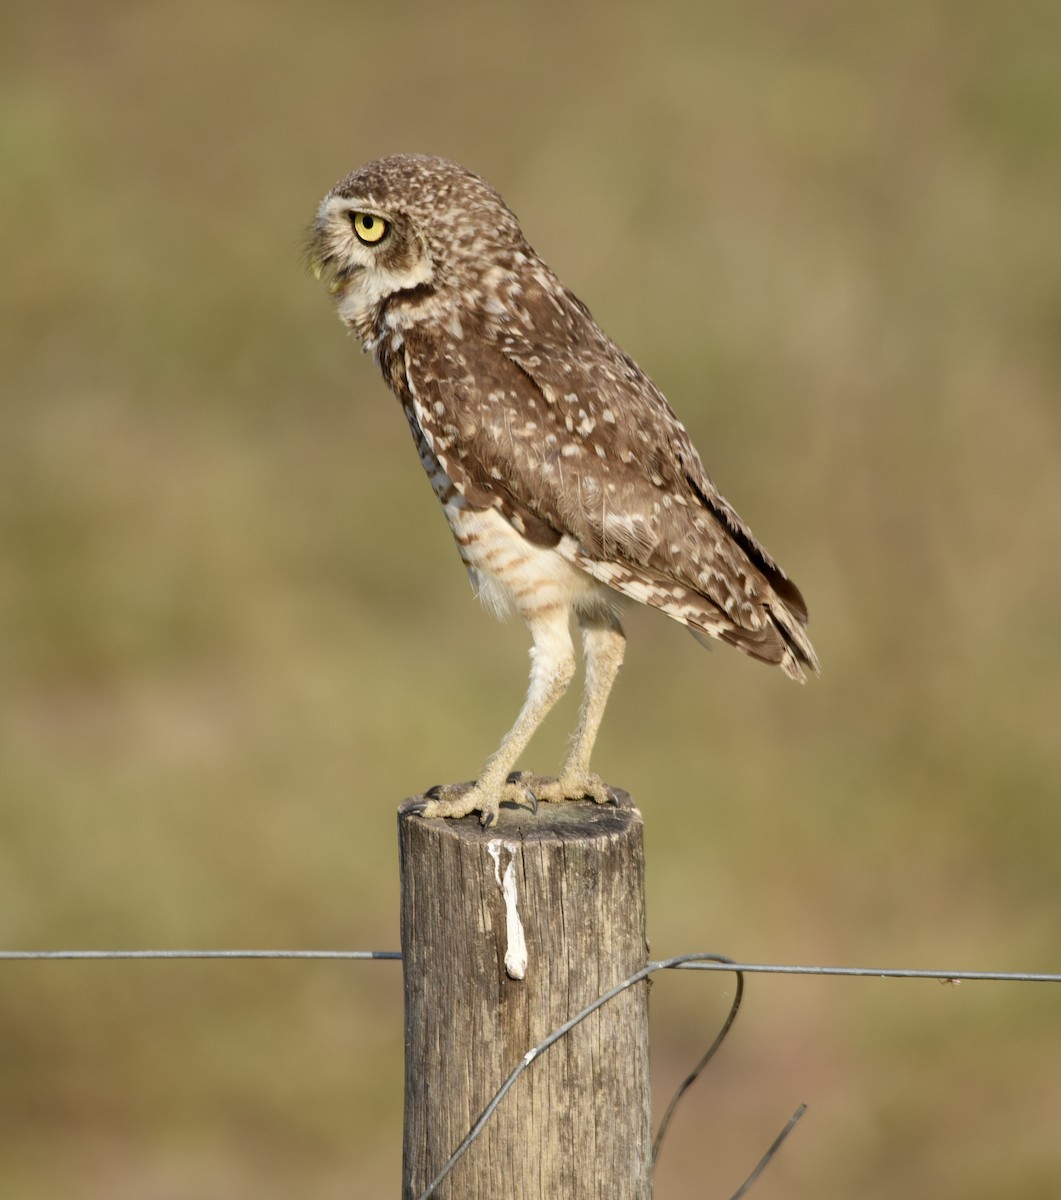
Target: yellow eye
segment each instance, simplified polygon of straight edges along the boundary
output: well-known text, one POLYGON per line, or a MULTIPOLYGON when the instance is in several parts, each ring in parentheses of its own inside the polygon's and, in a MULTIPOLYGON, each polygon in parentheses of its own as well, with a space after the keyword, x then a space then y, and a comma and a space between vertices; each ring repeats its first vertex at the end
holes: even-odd
POLYGON ((356 212, 351 214, 352 226, 357 237, 364 244, 377 244, 385 237, 389 230, 389 223, 379 216, 365 212, 356 212))

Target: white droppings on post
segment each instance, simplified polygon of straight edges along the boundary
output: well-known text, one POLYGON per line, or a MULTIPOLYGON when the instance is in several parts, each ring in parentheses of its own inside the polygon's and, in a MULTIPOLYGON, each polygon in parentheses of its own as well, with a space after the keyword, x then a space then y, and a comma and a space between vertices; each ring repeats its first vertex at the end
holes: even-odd
POLYGON ((528 956, 523 927, 518 911, 518 898, 515 869, 517 846, 494 838, 487 847, 495 866, 495 881, 502 890, 506 914, 506 949, 504 959, 506 971, 510 978, 520 980, 525 978, 528 961, 528 956), (501 848, 508 849, 510 856, 502 877, 501 864, 501 848))

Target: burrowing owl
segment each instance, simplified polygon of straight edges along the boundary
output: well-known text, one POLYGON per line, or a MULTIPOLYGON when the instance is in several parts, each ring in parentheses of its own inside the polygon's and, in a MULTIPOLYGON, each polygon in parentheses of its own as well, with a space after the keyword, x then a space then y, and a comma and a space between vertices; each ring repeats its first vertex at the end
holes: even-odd
POLYGON ((570 292, 528 244, 513 213, 487 182, 455 163, 426 155, 398 155, 369 163, 339 182, 321 202, 310 239, 310 264, 337 300, 339 317, 372 353, 403 408, 419 452, 474 586, 485 603, 500 615, 519 613, 534 639, 529 690, 517 720, 474 783, 433 788, 421 809, 425 816, 457 817, 478 810, 484 825, 493 824, 502 800, 610 799, 608 790, 589 769, 590 753, 626 644, 617 613, 623 596, 656 607, 704 640, 719 638, 801 680, 818 662, 804 629, 808 613, 800 593, 712 484, 684 428, 653 381, 597 326, 586 306, 570 292), (586 678, 577 730, 558 780, 513 774, 517 759, 549 709, 565 691, 576 669, 569 621, 573 612, 581 629, 586 678))

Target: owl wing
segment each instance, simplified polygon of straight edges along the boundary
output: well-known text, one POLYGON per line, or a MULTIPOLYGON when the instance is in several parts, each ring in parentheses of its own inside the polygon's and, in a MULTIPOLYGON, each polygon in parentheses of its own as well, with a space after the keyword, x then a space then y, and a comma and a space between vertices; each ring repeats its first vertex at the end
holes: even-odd
POLYGON ((498 508, 528 539, 550 546, 595 578, 638 601, 659 608, 698 634, 722 638, 802 679, 801 663, 817 670, 815 654, 804 632, 807 615, 802 596, 711 482, 690 439, 658 388, 598 327, 580 301, 558 284, 539 295, 526 288, 522 299, 531 316, 533 333, 499 322, 475 331, 478 336, 409 346, 406 378, 416 398, 418 423, 445 471, 469 504, 498 508))

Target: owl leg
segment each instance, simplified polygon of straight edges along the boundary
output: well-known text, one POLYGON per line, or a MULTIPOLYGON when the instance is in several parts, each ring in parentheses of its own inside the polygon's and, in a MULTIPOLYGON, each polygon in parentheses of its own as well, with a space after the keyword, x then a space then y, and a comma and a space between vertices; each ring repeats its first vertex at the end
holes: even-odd
POLYGON ((541 800, 555 801, 589 797, 601 804, 614 799, 600 777, 589 772, 589 761, 610 692, 624 659, 625 637, 618 619, 610 612, 601 616, 579 616, 585 662, 585 685, 578 723, 572 744, 558 780, 534 790, 541 800))
POLYGON ((575 659, 566 606, 556 605, 526 618, 534 642, 531 651, 532 665, 528 693, 517 720, 487 763, 474 786, 454 785, 433 789, 428 794, 428 799, 417 806, 424 817, 459 817, 475 811, 481 812, 481 823, 488 826, 495 822, 500 803, 506 799, 527 800, 527 787, 508 778, 518 758, 548 712, 567 689, 575 670, 575 659))

